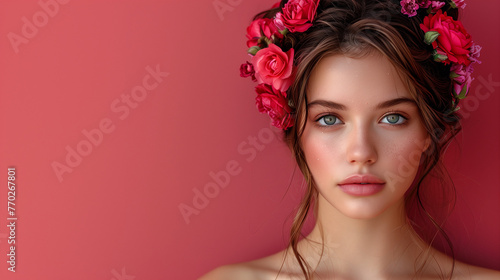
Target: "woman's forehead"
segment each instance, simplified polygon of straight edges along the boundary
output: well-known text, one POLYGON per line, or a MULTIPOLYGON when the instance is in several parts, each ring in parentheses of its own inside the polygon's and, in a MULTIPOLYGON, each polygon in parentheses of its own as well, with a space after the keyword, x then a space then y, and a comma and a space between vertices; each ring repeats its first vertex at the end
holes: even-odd
POLYGON ((408 90, 405 86, 400 76, 395 68, 386 57, 376 52, 373 52, 359 58, 355 58, 344 55, 334 55, 323 58, 316 66, 313 70, 308 83, 307 96, 309 102, 316 100, 326 100, 355 105, 358 103, 368 103, 377 104, 381 101, 404 97, 408 98, 412 98, 408 90))

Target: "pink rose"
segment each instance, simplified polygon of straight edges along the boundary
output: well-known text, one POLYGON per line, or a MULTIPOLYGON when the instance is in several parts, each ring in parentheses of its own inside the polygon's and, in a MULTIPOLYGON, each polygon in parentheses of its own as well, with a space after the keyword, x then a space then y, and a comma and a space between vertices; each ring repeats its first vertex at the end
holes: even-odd
POLYGON ((466 6, 465 0, 453 0, 453 1, 457 7, 458 8, 462 8, 463 10, 466 6))
POLYGON ((448 59, 442 61, 446 64, 453 62, 455 63, 468 65, 472 62, 468 59, 472 42, 471 37, 464 28, 460 21, 456 21, 445 13, 443 14, 440 9, 436 14, 431 14, 425 17, 423 24, 420 24, 421 29, 425 32, 434 31, 440 33, 436 40, 432 44, 435 49, 440 50, 445 53, 448 59))
POLYGON ((270 116, 273 121, 272 123, 274 126, 285 130, 292 126, 293 126, 294 120, 291 114, 291 109, 288 104, 286 97, 286 93, 280 91, 275 89, 269 85, 265 84, 259 84, 256 88, 257 95, 256 100, 256 105, 260 113, 266 113, 270 116))
POLYGON ((460 99, 464 98, 467 96, 471 83, 473 80, 472 75, 473 69, 472 64, 468 66, 461 64, 453 64, 450 70, 451 72, 450 76, 452 77, 453 81, 453 91, 455 95, 459 96, 460 99))
POLYGON ((312 26, 312 22, 314 19, 319 1, 320 0, 291 0, 287 2, 283 8, 283 13, 279 12, 276 14, 275 21, 276 26, 282 30, 286 28, 291 32, 305 32, 308 28, 312 26))
POLYGON ((253 82, 257 81, 255 77, 255 73, 254 68, 252 64, 248 62, 246 62, 240 66, 240 76, 243 77, 252 77, 253 82))
POLYGON ((268 47, 260 50, 252 58, 252 63, 255 69, 256 75, 258 82, 272 85, 276 89, 284 92, 288 89, 292 82, 294 69, 293 64, 294 52, 293 48, 286 52, 286 53, 281 50, 281 48, 271 43, 268 47))
POLYGON ((272 40, 276 37, 281 39, 283 36, 278 29, 274 23, 273 19, 265 18, 260 18, 262 19, 257 19, 252 22, 247 28, 247 45, 249 48, 253 46, 258 46, 262 36, 266 37, 272 40))

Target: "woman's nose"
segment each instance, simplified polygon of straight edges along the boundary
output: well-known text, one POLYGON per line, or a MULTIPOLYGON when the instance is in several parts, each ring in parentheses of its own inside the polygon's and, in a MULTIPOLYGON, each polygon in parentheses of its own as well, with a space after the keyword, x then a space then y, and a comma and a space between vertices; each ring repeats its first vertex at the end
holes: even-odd
POLYGON ((348 132, 349 134, 347 138, 347 162, 354 164, 367 164, 369 165, 375 163, 377 160, 377 151, 375 141, 375 136, 368 125, 354 125, 350 131, 348 132))

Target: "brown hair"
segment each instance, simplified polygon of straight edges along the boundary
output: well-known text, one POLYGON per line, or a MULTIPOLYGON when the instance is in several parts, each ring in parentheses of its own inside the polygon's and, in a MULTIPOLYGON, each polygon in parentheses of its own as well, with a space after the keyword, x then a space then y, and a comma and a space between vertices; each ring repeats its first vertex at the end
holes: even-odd
MULTIPOLYGON (((440 232, 449 247, 453 258, 453 248, 449 239, 440 225, 427 210, 422 199, 421 183, 428 174, 439 166, 442 153, 451 140, 460 130, 459 118, 455 111, 458 101, 452 94, 452 85, 449 76, 451 66, 433 61, 432 48, 424 43, 424 33, 419 26, 426 12, 411 18, 401 13, 400 0, 320 0, 313 26, 303 33, 293 33, 287 36, 283 51, 293 47, 295 51, 295 61, 297 72, 294 83, 288 91, 290 103, 294 107, 295 125, 284 132, 284 139, 292 152, 307 184, 306 192, 299 206, 291 228, 289 245, 293 252, 306 279, 311 279, 313 272, 296 247, 302 235, 302 228, 318 194, 299 141, 305 128, 307 116, 307 100, 306 91, 311 73, 321 59, 334 54, 341 54, 358 57, 372 51, 378 51, 388 59, 398 71, 409 89, 419 108, 423 123, 431 139, 430 147, 424 152, 420 169, 416 182, 406 195, 407 215, 410 205, 416 205, 420 211, 436 229, 436 234, 440 232)), ((257 17, 273 17, 280 8, 262 12, 257 17)), ((447 13, 456 19, 458 15, 455 8, 447 13)), ((449 3, 443 7, 444 11, 449 8, 449 3)), ((283 0, 280 7, 284 6, 287 0, 283 0)), ((434 238, 428 242, 432 245, 434 238)), ((453 274, 453 267, 449 277, 453 274)))

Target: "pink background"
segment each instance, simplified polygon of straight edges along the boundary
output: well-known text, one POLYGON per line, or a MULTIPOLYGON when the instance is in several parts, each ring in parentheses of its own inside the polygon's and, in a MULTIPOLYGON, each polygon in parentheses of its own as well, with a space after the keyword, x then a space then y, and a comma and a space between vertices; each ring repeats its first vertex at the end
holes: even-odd
MULTIPOLYGON (((269 127, 269 119, 255 110, 253 82, 239 77, 238 66, 246 60, 245 30, 253 15, 275 3, 267 0, 133 1, 67 1, 63 3, 41 0, 58 4, 48 6, 49 16, 37 1, 0 1, 0 183, 0 258, 0 279, 194 279, 219 265, 262 257, 283 248, 288 229, 285 222, 301 194, 301 176, 298 170, 293 174, 295 165, 288 150, 269 127), (18 219, 16 230, 16 273, 7 271, 7 169, 10 165, 17 168, 16 210, 18 219), (232 172, 225 187, 211 193, 207 201, 197 200, 196 191, 218 183, 209 173, 221 175, 226 168, 232 172), (178 208, 183 204, 193 207, 193 198, 202 209, 185 220, 178 208), (165 77, 149 78, 148 67, 170 74, 165 77), (80 161, 70 156, 71 167, 67 161, 68 149, 84 153, 80 161), (57 163, 67 166, 67 170, 58 177, 52 166, 57 163), (128 104, 121 97, 133 93, 141 101, 128 104), (25 39, 17 44, 11 43, 9 36, 25 39), (144 78, 150 90, 140 91, 144 78), (93 145, 83 132, 93 134, 93 145), (39 24, 30 27, 22 19, 39 24), (214 3, 225 9, 217 11, 214 3)), ((469 0, 463 19, 468 30, 484 48, 469 101, 462 106, 464 131, 450 149, 447 159, 448 169, 455 181, 459 200, 450 228, 458 259, 500 270, 500 129, 500 72, 496 70, 500 62, 500 39, 499 0, 469 0)))

